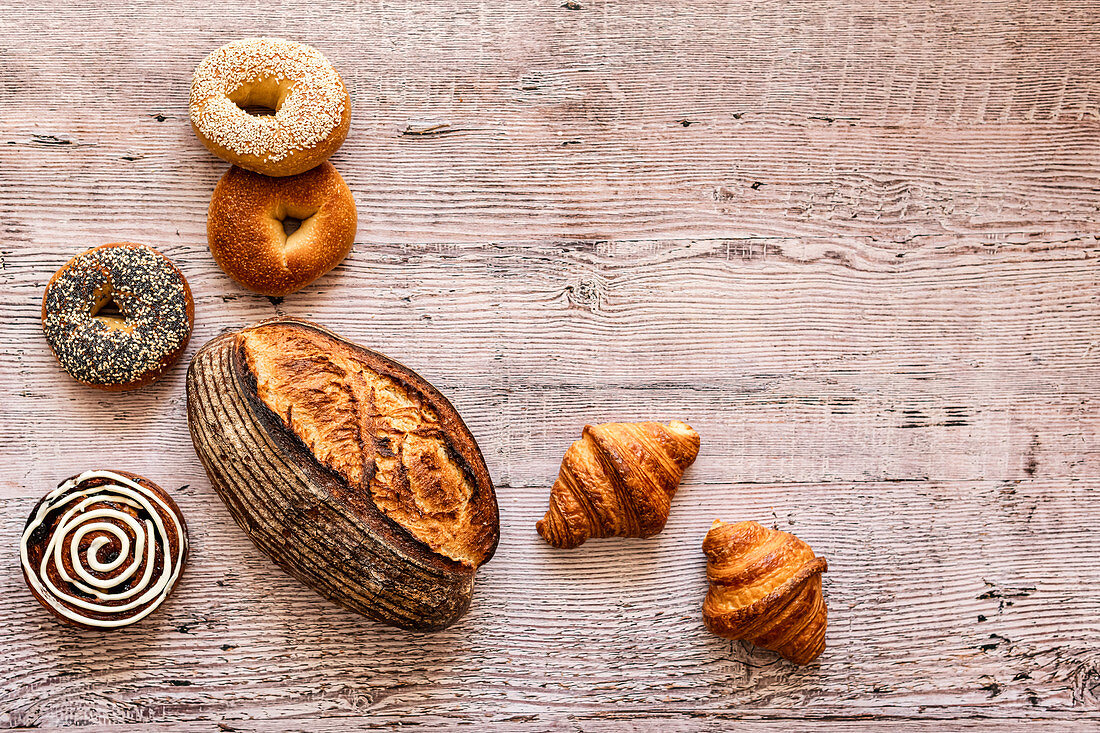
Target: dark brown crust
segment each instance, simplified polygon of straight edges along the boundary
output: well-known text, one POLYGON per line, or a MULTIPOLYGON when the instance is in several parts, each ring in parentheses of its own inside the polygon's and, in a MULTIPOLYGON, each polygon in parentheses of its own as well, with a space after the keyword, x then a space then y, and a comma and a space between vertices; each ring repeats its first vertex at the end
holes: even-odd
POLYGON ((329 136, 312 148, 299 150, 278 161, 271 161, 261 156, 234 153, 206 137, 192 122, 192 128, 198 138, 210 152, 236 166, 270 177, 282 177, 296 175, 314 168, 327 160, 339 149, 345 140, 350 127, 350 114, 351 106, 346 87, 341 79, 341 86, 344 90, 343 116, 340 123, 329 136))
MULTIPOLYGON (((183 514, 171 496, 162 488, 145 477, 126 471, 111 469, 96 469, 106 470, 132 480, 155 494, 167 504, 179 521, 185 540, 188 536, 188 528, 183 514)), ((70 627, 95 631, 111 631, 129 628, 129 626, 109 627, 91 626, 74 621, 58 613, 34 588, 27 576, 26 569, 23 567, 23 578, 29 591, 41 605, 63 624, 70 627)), ((190 543, 185 541, 179 576, 167 595, 171 595, 186 570, 189 557, 190 543)), ((29 512, 27 523, 34 517, 45 496, 29 512)), ((59 483, 59 485, 76 478, 80 474, 76 474, 59 483)), ((134 623, 142 623, 145 619, 134 623)), ((162 605, 167 602, 167 597, 162 605)))
MULTIPOLYGON (((182 280, 185 295, 188 326, 188 334, 178 347, 163 358, 157 368, 144 373, 140 378, 126 383, 114 384, 97 384, 73 377, 75 381, 103 391, 116 392, 136 390, 156 382, 172 368, 186 350, 194 324, 194 302, 192 292, 185 276, 164 254, 149 246, 131 242, 114 242, 94 247, 92 251, 120 247, 143 246, 164 257, 165 262, 182 280)), ((71 264, 71 260, 51 277, 44 290, 43 301, 41 309, 41 320, 44 327, 46 316, 46 294, 57 279, 71 264)), ((53 355, 60 365, 60 360, 47 340, 53 355)))
POLYGON ((232 278, 247 288, 264 295, 280 297, 305 287, 335 267, 351 251, 357 228, 357 214, 353 195, 340 175, 330 163, 324 162, 316 167, 298 175, 281 178, 271 178, 235 166, 226 172, 215 188, 208 211, 207 234, 211 252, 218 265, 232 278), (273 217, 280 206, 296 210, 315 211, 309 238, 284 253, 285 239, 280 225, 273 217))
MULTIPOLYGON (((499 536, 497 529, 499 521, 491 480, 480 450, 474 438, 451 403, 432 385, 415 372, 385 356, 348 341, 316 324, 288 319, 278 319, 245 329, 241 334, 268 329, 313 332, 337 343, 325 347, 336 353, 342 346, 350 351, 358 362, 371 371, 394 381, 404 389, 416 394, 438 418, 439 427, 446 438, 447 447, 473 486, 474 492, 469 501, 474 509, 471 523, 479 527, 493 527, 493 531, 482 536, 483 542, 465 547, 474 557, 472 563, 475 568, 487 562, 495 551, 499 536)), ((278 423, 280 431, 293 434, 282 417, 273 413, 257 394, 256 375, 251 373, 240 343, 234 352, 237 366, 250 375, 250 398, 255 398, 255 404, 278 423)), ((399 528, 401 537, 411 534, 410 540, 427 549, 432 549, 417 538, 415 531, 387 517, 386 521, 399 528)), ((358 486, 350 487, 351 499, 369 501, 369 492, 358 486)), ((319 466, 323 464, 295 436, 298 443, 319 466)), ((373 452, 373 448, 360 445, 356 453, 373 452)), ((293 377, 304 376, 296 364, 293 377)), ((398 467, 398 474, 407 478, 407 471, 398 467)))
MULTIPOLYGON (((340 476, 323 466, 291 430, 257 397, 255 380, 243 358, 237 333, 229 332, 205 344, 193 358, 188 375, 188 414, 193 443, 213 486, 243 530, 276 564, 326 598, 378 621, 413 630, 437 630, 451 625, 466 612, 471 598, 476 569, 437 554, 375 508, 347 502, 348 486, 340 476)), ((471 500, 481 502, 493 529, 491 545, 485 548, 483 563, 493 557, 499 537, 497 504, 489 473, 473 436, 446 398, 416 373, 386 357, 352 343, 315 324, 295 319, 272 319, 253 327, 277 325, 314 331, 347 344, 372 369, 420 393, 435 411, 474 480, 477 490, 471 500)))

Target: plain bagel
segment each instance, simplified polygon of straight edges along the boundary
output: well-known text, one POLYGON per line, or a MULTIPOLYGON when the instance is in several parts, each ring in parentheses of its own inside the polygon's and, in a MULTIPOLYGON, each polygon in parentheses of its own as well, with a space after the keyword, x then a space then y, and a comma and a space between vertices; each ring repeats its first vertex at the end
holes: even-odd
POLYGON ((196 68, 192 82, 189 108, 192 127, 199 138, 210 151, 233 164, 271 176, 293 175, 311 169, 329 158, 346 139, 350 121, 350 99, 341 77, 323 55, 312 46, 282 39, 250 38, 229 43, 209 54, 196 68), (274 110, 273 116, 255 115, 245 110, 258 107, 274 110))
POLYGON ((311 170, 294 176, 272 178, 233 166, 216 185, 210 205, 207 225, 209 246, 216 262, 230 277, 251 290, 267 296, 283 296, 306 286, 333 268, 348 254, 354 241, 357 225, 356 206, 350 190, 334 167, 326 162, 311 170), (300 220, 300 227, 289 235, 285 234, 284 223, 287 218, 300 220))

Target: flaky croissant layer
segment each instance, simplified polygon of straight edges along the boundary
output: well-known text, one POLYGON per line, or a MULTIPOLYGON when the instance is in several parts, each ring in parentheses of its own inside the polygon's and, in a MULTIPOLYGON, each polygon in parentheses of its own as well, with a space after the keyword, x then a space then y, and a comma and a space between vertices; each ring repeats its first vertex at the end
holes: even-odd
POLYGON ((809 664, 824 651, 827 612, 822 594, 821 575, 827 568, 826 560, 816 557, 808 545, 792 534, 764 527, 752 521, 729 524, 716 520, 703 542, 703 550, 707 558, 707 575, 710 586, 703 607, 704 623, 711 632, 726 638, 745 640, 775 652, 797 664, 809 664))
POLYGON ((548 512, 537 524, 538 533, 551 545, 561 548, 575 548, 589 538, 619 536, 645 538, 661 532, 667 520, 672 499, 685 469, 694 461, 700 446, 699 434, 684 422, 673 421, 666 425, 657 422, 609 423, 584 428, 581 439, 573 443, 564 456, 557 480, 552 489, 548 512))

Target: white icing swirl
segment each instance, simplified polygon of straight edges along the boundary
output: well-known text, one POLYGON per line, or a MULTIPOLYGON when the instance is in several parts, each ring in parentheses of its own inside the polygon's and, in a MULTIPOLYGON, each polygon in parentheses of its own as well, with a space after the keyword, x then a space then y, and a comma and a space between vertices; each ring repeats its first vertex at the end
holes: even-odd
POLYGON ((87 471, 65 482, 44 498, 22 532, 20 555, 25 577, 42 601, 64 618, 86 626, 109 628, 125 626, 139 621, 157 608, 173 589, 180 574, 187 547, 186 531, 175 509, 154 493, 133 480, 109 471, 87 471), (28 544, 31 535, 51 514, 64 512, 53 528, 38 567, 32 567, 28 544), (105 562, 99 558, 102 547, 117 544, 115 557, 105 562), (79 551, 81 540, 90 533, 99 533, 89 543, 82 557, 79 551), (132 506, 144 518, 140 520, 111 504, 132 506), (130 580, 140 569, 142 574, 126 590, 110 592, 130 580), (63 561, 66 543, 75 577, 68 572, 63 561), (108 479, 106 484, 87 487, 83 484, 93 479, 108 479), (49 569, 52 562, 52 569, 64 583, 55 585, 49 569), (158 556, 161 560, 160 573, 154 577, 158 556), (118 617, 104 619, 83 612, 118 617), (173 538, 176 550, 172 552, 173 538))

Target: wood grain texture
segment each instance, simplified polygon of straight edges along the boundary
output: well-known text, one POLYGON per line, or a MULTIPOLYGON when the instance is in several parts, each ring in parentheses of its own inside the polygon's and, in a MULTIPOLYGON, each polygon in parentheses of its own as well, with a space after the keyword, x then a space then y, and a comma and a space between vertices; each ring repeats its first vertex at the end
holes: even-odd
POLYGON ((90 725, 89 730, 337 730, 367 726, 539 730, 894 730, 1095 728, 1100 697, 1100 416, 1100 80, 1100 3, 968 1, 735 3, 519 2, 197 3, 186 1, 4 6, 0 19, 0 409, 0 546, 10 548, 0 569, 0 727, 90 725), (503 533, 495 561, 481 572, 470 613, 450 631, 421 636, 379 626, 326 603, 274 568, 238 530, 212 491, 187 438, 182 367, 137 394, 96 394, 69 380, 52 360, 38 324, 41 290, 56 268, 82 249, 117 239, 145 242, 170 255, 192 283, 197 326, 185 360, 213 335, 278 313, 308 318, 409 365, 445 392, 478 439, 498 488, 503 533), (333 161, 355 194, 360 220, 353 254, 328 276, 280 302, 247 293, 216 268, 205 245, 206 205, 225 164, 209 155, 188 128, 186 102, 191 70, 206 53, 229 40, 264 32, 316 44, 342 72, 353 100, 352 131, 333 161), (137 471, 174 493, 192 528, 192 560, 173 598, 151 619, 109 636, 59 628, 24 589, 13 549, 30 508, 47 489, 79 470, 102 466, 137 471), (685 419, 703 435, 663 533, 648 541, 593 541, 573 552, 551 550, 534 533, 563 453, 586 421, 685 419), (796 533, 830 563, 823 580, 831 622, 820 664, 799 669, 768 653, 708 635, 699 611, 706 589, 701 541, 712 520, 752 519, 796 533))

